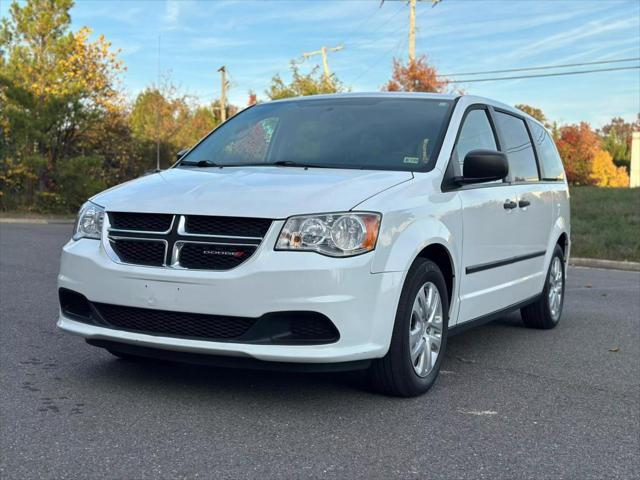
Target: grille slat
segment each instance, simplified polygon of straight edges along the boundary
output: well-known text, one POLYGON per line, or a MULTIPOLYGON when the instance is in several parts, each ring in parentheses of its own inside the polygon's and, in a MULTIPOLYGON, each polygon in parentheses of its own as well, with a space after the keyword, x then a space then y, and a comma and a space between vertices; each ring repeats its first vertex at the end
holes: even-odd
POLYGON ((126 263, 143 265, 148 266, 163 266, 165 261, 165 241, 143 240, 136 240, 117 238, 115 239, 110 239, 111 245, 113 249, 121 260, 126 263))
POLYGON ((256 319, 241 317, 233 317, 149 309, 114 305, 101 303, 93 303, 103 319, 110 326, 143 333, 183 337, 217 339, 234 339, 246 333, 255 323, 256 319))
POLYGON ((140 213, 118 212, 109 212, 109 219, 112 228, 123 230, 137 231, 156 232, 165 232, 170 230, 174 215, 170 214, 148 214, 140 213))
POLYGON ((190 215, 186 217, 185 228, 186 232, 190 234, 211 235, 246 237, 254 237, 261 238, 265 236, 272 222, 268 219, 256 218, 232 217, 206 216, 200 216, 190 215))

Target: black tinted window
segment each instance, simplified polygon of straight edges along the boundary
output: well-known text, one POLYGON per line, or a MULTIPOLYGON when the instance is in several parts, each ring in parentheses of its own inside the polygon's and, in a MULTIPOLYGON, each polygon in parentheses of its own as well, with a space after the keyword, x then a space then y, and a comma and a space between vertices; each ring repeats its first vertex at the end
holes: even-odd
POLYGON ((189 161, 209 160, 221 165, 268 165, 277 162, 296 162, 328 167, 403 170, 423 169, 432 162, 442 140, 452 106, 452 100, 413 99, 388 97, 364 98, 344 97, 338 98, 280 102, 258 105, 238 114, 207 137, 184 158, 189 161))
POLYGON ((479 109, 469 111, 466 116, 456 144, 455 152, 461 173, 463 170, 464 159, 468 152, 479 149, 496 150, 497 148, 495 139, 486 111, 479 109))
POLYGON ((530 122, 532 135, 537 149, 540 160, 543 180, 564 180, 564 171, 562 163, 554 143, 547 131, 542 127, 534 122, 530 122))
POLYGON ((496 111, 496 120, 498 127, 501 131, 504 143, 502 147, 508 158, 510 174, 513 181, 535 181, 539 179, 538 174, 534 151, 530 139, 524 120, 514 116, 496 111))

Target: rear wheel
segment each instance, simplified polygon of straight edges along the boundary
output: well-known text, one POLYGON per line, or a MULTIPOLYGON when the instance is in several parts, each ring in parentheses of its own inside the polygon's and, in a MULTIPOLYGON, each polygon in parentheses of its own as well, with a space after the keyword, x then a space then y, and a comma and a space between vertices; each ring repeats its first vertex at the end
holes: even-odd
POLYGON ((521 309, 521 315, 524 323, 528 328, 547 329, 553 328, 559 323, 561 316, 564 302, 565 280, 565 269, 564 254, 559 245, 556 245, 553 253, 542 294, 534 303, 521 309))
POLYGON ((370 370, 373 386, 376 390, 392 395, 409 397, 424 393, 433 385, 438 374, 446 346, 449 304, 444 276, 437 265, 432 261, 420 258, 411 267, 404 285, 397 312, 389 352, 381 359, 374 360, 370 370))

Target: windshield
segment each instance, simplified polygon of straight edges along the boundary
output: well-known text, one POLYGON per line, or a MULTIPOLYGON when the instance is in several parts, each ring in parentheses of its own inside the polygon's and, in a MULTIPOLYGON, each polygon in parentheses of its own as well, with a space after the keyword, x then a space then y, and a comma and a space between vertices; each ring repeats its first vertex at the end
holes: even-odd
POLYGON ((255 106, 240 113, 214 131, 183 158, 185 165, 211 166, 272 165, 297 165, 342 168, 401 170, 428 170, 439 150, 453 104, 451 100, 418 99, 386 97, 358 98, 351 97, 270 103, 255 106))

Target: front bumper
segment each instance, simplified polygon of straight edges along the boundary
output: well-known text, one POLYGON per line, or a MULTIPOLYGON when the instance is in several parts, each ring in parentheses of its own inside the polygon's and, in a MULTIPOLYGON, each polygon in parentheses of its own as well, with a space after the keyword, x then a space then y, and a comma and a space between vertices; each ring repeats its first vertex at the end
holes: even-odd
POLYGON ((348 258, 332 258, 309 252, 279 252, 272 250, 275 239, 268 236, 254 255, 239 267, 229 271, 199 271, 125 265, 116 263, 109 258, 100 242, 88 239, 70 242, 63 248, 58 286, 81 293, 91 301, 142 308, 255 318, 271 312, 288 311, 314 311, 326 315, 339 330, 340 338, 337 342, 324 345, 273 345, 220 342, 143 334, 92 325, 72 320, 61 313, 57 324, 62 329, 93 341, 110 341, 151 348, 204 354, 245 357, 275 362, 318 363, 348 362, 383 357, 388 350, 397 306, 404 276, 404 272, 371 273, 371 254, 348 258))

